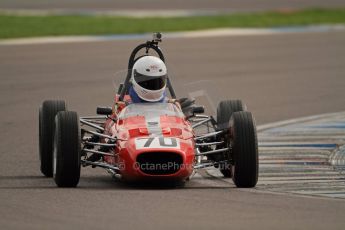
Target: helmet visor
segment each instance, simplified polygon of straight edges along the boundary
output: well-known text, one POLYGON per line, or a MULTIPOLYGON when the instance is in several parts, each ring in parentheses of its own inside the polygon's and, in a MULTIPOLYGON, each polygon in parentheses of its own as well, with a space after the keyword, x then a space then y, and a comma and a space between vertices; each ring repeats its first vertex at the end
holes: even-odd
POLYGON ((166 86, 167 76, 168 75, 154 76, 150 76, 138 73, 135 69, 134 71, 134 79, 139 85, 145 89, 152 90, 159 90, 165 87, 166 86))

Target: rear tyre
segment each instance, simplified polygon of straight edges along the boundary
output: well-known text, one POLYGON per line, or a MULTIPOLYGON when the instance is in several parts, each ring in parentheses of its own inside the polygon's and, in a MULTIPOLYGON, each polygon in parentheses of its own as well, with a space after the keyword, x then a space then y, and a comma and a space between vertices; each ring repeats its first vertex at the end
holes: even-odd
POLYGON ((232 155, 234 164, 232 166, 232 178, 236 186, 242 188, 246 188, 255 187, 258 179, 258 149, 257 136, 254 118, 250 112, 240 111, 242 112, 234 112, 230 120, 230 131, 231 139, 232 155))
POLYGON ((228 127, 229 121, 231 117, 231 115, 235 112, 242 111, 246 111, 246 105, 240 100, 226 100, 220 102, 217 108, 217 123, 218 129, 227 129, 228 127))
POLYGON ((79 181, 80 177, 80 155, 81 149, 80 136, 79 119, 77 113, 69 111, 67 112, 59 112, 56 117, 55 122, 54 149, 53 160, 53 164, 54 180, 58 187, 76 187, 79 181))
MULTIPOLYGON (((220 102, 217 109, 217 125, 219 130, 226 129, 228 129, 229 125, 229 122, 230 118, 234 112, 242 111, 246 111, 246 107, 244 103, 240 100, 226 100, 220 102)), ((220 164, 219 167, 220 172, 227 178, 232 178, 231 165, 227 163, 224 164, 220 164)))
POLYGON ((40 165, 40 169, 43 174, 48 177, 52 177, 53 175, 52 159, 53 151, 53 139, 55 122, 55 118, 56 114, 60 111, 66 111, 66 105, 65 101, 47 100, 49 101, 44 101, 42 105, 39 110, 39 151, 40 165))

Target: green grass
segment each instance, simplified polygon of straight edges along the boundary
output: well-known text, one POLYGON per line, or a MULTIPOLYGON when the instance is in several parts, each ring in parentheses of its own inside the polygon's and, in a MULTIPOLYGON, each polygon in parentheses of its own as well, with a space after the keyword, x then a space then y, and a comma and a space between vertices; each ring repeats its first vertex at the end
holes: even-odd
POLYGON ((57 16, 28 16, 0 15, 0 38, 12 38, 27 37, 50 36, 73 35, 93 35, 122 34, 141 33, 157 31, 165 32, 168 31, 180 31, 204 29, 228 27, 242 27, 246 28, 251 27, 255 28, 270 27, 298 26, 316 24, 336 24, 345 23, 345 8, 343 9, 314 9, 298 11, 251 13, 239 13, 226 15, 212 16, 179 17, 173 18, 138 18, 122 17, 100 16, 75 16, 71 15, 57 16))

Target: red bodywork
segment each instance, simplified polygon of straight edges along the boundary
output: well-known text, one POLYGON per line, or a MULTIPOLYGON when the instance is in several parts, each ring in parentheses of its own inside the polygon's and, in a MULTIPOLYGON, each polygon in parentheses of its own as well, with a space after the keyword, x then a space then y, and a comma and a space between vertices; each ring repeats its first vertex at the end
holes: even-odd
MULTIPOLYGON (((138 114, 134 116, 123 116, 125 110, 132 105, 127 106, 122 102, 116 102, 113 109, 114 112, 111 118, 106 120, 105 127, 105 134, 118 138, 116 147, 113 153, 115 157, 107 156, 104 158, 107 163, 118 166, 123 179, 128 181, 147 179, 163 179, 184 180, 192 174, 195 156, 194 147, 194 133, 190 124, 184 116, 164 114, 158 116, 154 115, 156 122, 150 122, 151 116, 146 116, 138 114), (171 170, 159 171, 163 166, 167 167, 170 165, 171 170), (153 133, 152 130, 151 125, 155 125, 153 133), (171 162, 176 162, 173 167, 171 162)), ((167 106, 178 110, 182 114, 180 107, 168 102, 167 106)), ((128 96, 124 99, 130 100, 128 96)), ((148 108, 150 103, 147 103, 148 108)))

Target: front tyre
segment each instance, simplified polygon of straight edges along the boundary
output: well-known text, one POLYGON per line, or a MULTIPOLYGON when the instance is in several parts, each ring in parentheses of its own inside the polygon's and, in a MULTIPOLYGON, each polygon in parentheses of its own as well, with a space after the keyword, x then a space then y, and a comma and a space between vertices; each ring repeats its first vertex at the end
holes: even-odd
POLYGON ((67 112, 59 112, 56 117, 55 122, 54 148, 53 161, 53 166, 54 180, 58 187, 76 187, 79 181, 80 177, 80 155, 81 149, 80 136, 79 119, 77 113, 69 111, 67 112))
MULTIPOLYGON (((247 110, 246 109, 246 105, 240 100, 225 100, 220 102, 217 108, 217 122, 218 130, 221 130, 228 129, 229 125, 229 121, 231 117, 234 112, 243 111, 247 110)), ((232 173, 231 166, 229 163, 223 163, 219 165, 219 169, 222 174, 227 178, 231 178, 232 177, 232 173)))
POLYGON ((65 101, 55 100, 48 100, 43 102, 43 103, 39 110, 39 151, 40 165, 40 169, 43 174, 48 177, 53 177, 52 155, 53 157, 53 138, 54 132, 55 118, 56 114, 60 111, 66 111, 66 105, 65 101))
POLYGON ((234 112, 230 120, 230 128, 231 142, 233 162, 232 169, 232 178, 236 186, 242 188, 248 188, 253 187, 257 184, 258 178, 258 149, 257 136, 254 118, 250 112, 234 112))

